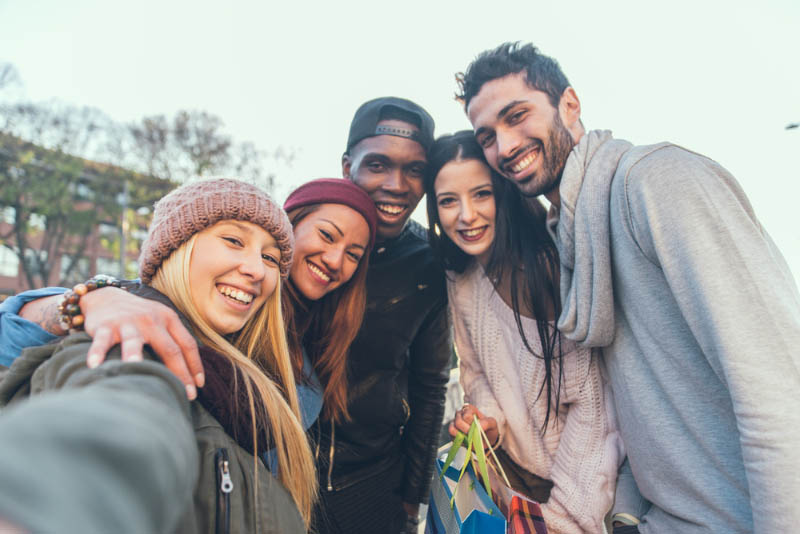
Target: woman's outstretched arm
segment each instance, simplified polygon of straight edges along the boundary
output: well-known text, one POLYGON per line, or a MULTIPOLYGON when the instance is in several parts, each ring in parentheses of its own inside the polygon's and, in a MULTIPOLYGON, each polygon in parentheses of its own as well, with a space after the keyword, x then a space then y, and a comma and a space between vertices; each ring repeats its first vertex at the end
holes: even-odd
POLYGON ((85 334, 74 334, 56 346, 44 346, 24 352, 0 386, 0 405, 5 405, 0 416, 0 471, 3 482, 0 486, 0 517, 33 532, 171 532, 192 505, 192 496, 198 473, 197 444, 190 422, 188 404, 182 384, 162 365, 149 358, 133 363, 119 361, 119 349, 112 350, 111 361, 96 369, 85 367, 86 354, 91 341, 85 334))

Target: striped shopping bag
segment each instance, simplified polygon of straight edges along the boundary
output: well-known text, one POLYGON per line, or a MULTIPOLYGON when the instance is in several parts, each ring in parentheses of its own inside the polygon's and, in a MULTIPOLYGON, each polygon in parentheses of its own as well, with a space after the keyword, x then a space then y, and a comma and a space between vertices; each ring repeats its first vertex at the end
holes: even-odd
POLYGON ((508 534, 547 534, 547 530, 545 524, 539 504, 515 494, 511 500, 509 509, 508 526, 508 534))

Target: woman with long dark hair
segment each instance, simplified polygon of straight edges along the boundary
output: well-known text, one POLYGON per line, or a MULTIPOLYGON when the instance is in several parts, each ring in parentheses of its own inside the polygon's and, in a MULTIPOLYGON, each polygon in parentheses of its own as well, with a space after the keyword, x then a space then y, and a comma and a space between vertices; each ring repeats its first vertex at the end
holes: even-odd
POLYGON ((295 232, 297 253, 284 294, 284 306, 289 343, 298 384, 309 383, 309 375, 303 376, 304 356, 310 363, 322 386, 321 418, 327 421, 340 421, 348 418, 347 403, 347 353, 361 326, 366 302, 366 276, 369 254, 375 240, 377 221, 374 204, 365 192, 348 180, 331 178, 314 180, 302 185, 291 193, 284 204, 295 232))
POLYGON ((437 139, 429 154, 430 169, 426 182, 430 242, 447 270, 449 301, 466 403, 450 426, 450 432, 465 431, 477 415, 514 488, 543 504, 542 508, 550 533, 603 532, 603 517, 611 505, 621 451, 598 356, 562 338, 554 326, 560 311, 557 278, 558 254, 545 226, 545 208, 535 199, 524 199, 515 187, 489 168, 471 130, 437 139))

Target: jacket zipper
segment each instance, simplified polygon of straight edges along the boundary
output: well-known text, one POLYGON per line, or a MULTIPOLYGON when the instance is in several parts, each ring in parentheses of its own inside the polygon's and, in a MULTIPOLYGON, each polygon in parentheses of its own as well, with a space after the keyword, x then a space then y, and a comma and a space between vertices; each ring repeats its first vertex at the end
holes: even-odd
POLYGON ((216 526, 216 534, 229 534, 230 530, 230 494, 233 489, 233 484, 230 475, 230 467, 227 448, 221 448, 216 451, 215 457, 217 488, 217 503, 216 526))
POLYGON ((333 421, 331 421, 331 439, 329 455, 328 478, 327 491, 333 491, 332 478, 332 474, 334 458, 335 442, 335 427, 333 421))

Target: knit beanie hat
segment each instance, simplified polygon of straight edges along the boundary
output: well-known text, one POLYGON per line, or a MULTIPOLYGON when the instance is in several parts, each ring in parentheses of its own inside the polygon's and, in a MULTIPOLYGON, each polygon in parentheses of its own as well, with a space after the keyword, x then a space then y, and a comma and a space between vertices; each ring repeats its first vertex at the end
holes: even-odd
POLYGON ((281 254, 279 266, 282 279, 287 277, 291 265, 294 245, 294 236, 286 213, 262 190, 241 180, 225 178, 216 178, 186 183, 171 192, 155 203, 153 218, 147 236, 143 242, 139 262, 139 275, 143 283, 148 284, 164 260, 195 234, 223 220, 236 220, 249 222, 264 228, 276 240, 281 254))
POLYGON ((361 214, 368 224, 370 236, 367 252, 374 245, 377 228, 377 211, 374 203, 365 191, 350 181, 342 178, 321 178, 306 183, 300 186, 291 193, 284 203, 284 208, 286 212, 312 204, 341 204, 349 207, 361 214))

